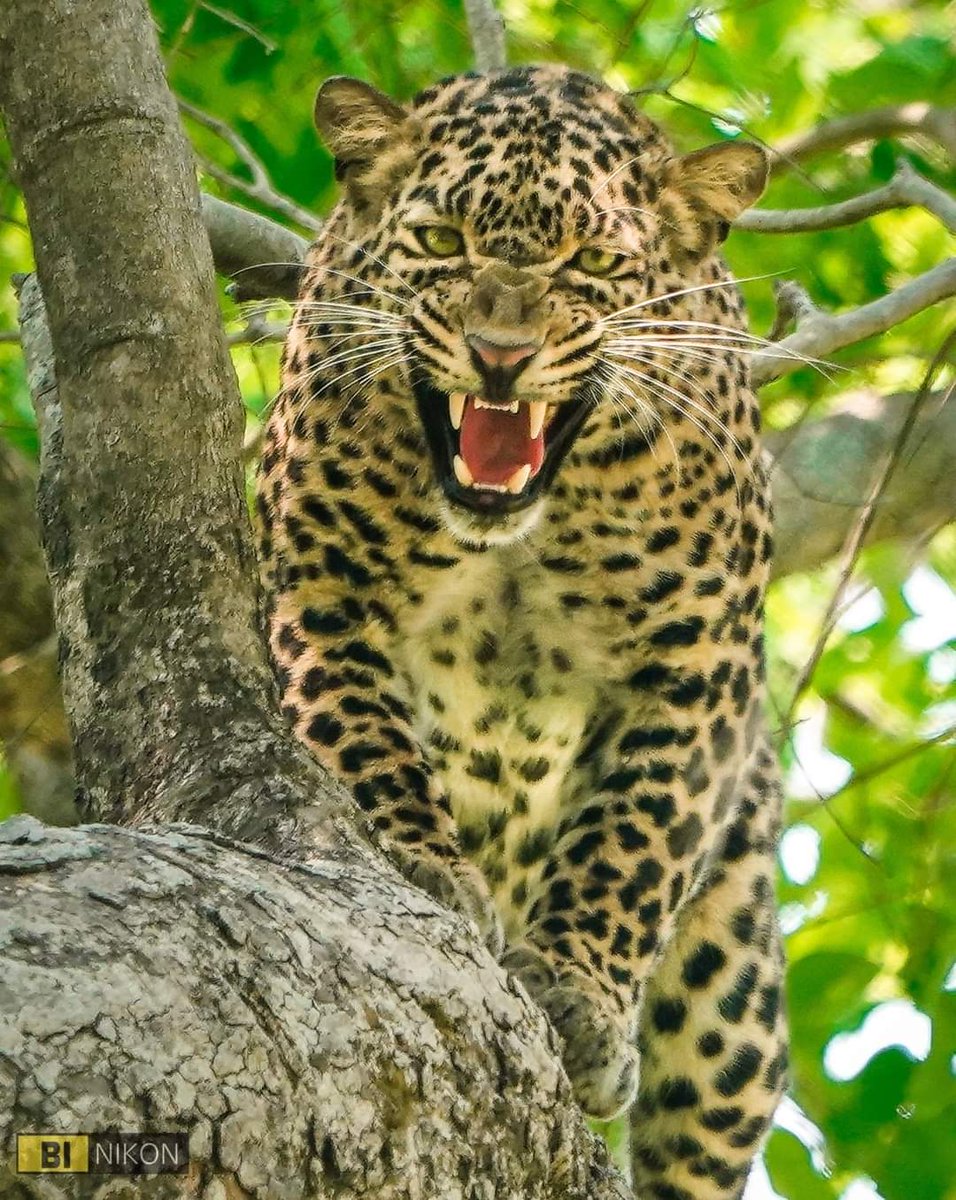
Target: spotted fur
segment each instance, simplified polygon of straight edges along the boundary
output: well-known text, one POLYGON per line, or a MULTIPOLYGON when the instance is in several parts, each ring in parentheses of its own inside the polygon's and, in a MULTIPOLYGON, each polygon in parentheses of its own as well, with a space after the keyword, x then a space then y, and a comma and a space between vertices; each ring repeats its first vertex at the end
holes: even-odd
POLYGON ((771 547, 767 485, 758 454, 758 410, 748 382, 747 341, 739 297, 716 250, 731 220, 760 193, 766 166, 756 148, 730 144, 678 158, 657 128, 614 91, 565 68, 538 66, 441 81, 403 108, 355 80, 331 80, 318 95, 317 122, 335 156, 344 195, 314 247, 284 357, 283 388, 270 419, 257 491, 264 579, 270 598, 270 641, 289 721, 315 754, 349 783, 374 835, 411 877, 475 918, 508 965, 546 1008, 563 1041, 565 1063, 583 1107, 600 1118, 632 1105, 636 1194, 661 1200, 728 1200, 739 1195, 785 1080, 782 972, 772 884, 779 795, 763 717, 762 605, 771 547), (452 471, 448 397, 469 395, 496 405, 547 403, 546 463, 517 494, 466 486, 452 471), (436 258, 421 242, 427 225, 458 231, 460 253, 436 258), (608 274, 583 271, 582 246, 615 258, 608 274))

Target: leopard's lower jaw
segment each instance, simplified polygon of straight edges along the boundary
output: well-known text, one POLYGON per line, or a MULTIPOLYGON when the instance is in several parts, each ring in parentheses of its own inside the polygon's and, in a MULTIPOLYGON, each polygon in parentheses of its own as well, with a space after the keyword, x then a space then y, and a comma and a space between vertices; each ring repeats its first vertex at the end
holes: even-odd
POLYGON ((531 506, 515 513, 492 517, 483 517, 453 504, 442 494, 439 507, 442 523, 455 540, 466 547, 477 548, 508 545, 521 540, 529 535, 539 522, 545 507, 544 498, 539 499, 531 506))

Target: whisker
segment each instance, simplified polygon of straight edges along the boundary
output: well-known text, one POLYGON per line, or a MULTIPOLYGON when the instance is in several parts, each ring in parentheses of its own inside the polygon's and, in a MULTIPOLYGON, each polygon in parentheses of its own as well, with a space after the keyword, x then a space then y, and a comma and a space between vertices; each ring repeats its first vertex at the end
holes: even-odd
POLYGON ((306 265, 302 260, 294 261, 264 261, 242 267, 237 269, 230 275, 235 276, 250 271, 273 267, 284 267, 304 270, 306 265))
MULTIPOLYGON (((384 338, 356 347, 352 347, 323 359, 304 373, 298 376, 297 382, 308 383, 325 373, 329 368, 338 364, 372 357, 385 351, 396 347, 400 344, 396 338, 384 338)), ((341 374, 337 374, 337 378, 342 378, 341 374)))
MULTIPOLYGON (((763 346, 775 346, 776 344, 750 331, 703 321, 662 318, 658 319, 629 320, 609 326, 613 333, 619 330, 650 330, 663 337, 696 337, 711 336, 763 346), (671 329, 679 332, 668 333, 671 329)), ((631 334, 623 336, 644 336, 631 334)))
POLYGON ((362 389, 372 382, 377 376, 406 360, 408 356, 400 354, 389 357, 380 362, 374 361, 370 364, 362 364, 363 372, 343 388, 344 396, 344 401, 331 428, 332 433, 337 431, 346 412, 355 399, 360 395, 362 389))
MULTIPOLYGON (((385 327, 407 328, 406 318, 380 315, 374 310, 327 308, 304 304, 297 307, 295 315, 299 317, 308 317, 313 319, 313 323, 324 321, 331 324, 372 324, 385 327)), ((261 319, 261 315, 247 315, 246 320, 261 319)))
POLYGON ((641 356, 638 360, 645 365, 651 365, 692 389, 704 403, 699 405, 684 395, 683 400, 717 427, 728 440, 736 453, 743 462, 748 463, 748 476, 756 483, 754 468, 739 440, 724 420, 706 405, 710 398, 701 386, 683 371, 671 366, 657 363, 641 356))
POLYGON ((296 309, 317 310, 326 310, 350 313, 354 315, 371 314, 373 318, 380 318, 388 320, 405 320, 404 314, 393 313, 390 309, 375 307, 368 303, 369 298, 366 294, 364 303, 351 303, 347 297, 362 295, 358 292, 343 293, 334 300, 318 300, 303 298, 296 304, 296 309))
POLYGON ((408 308, 408 301, 383 288, 341 270, 322 265, 316 268, 328 274, 346 279, 356 284, 361 288, 385 297, 404 308, 408 308))
POLYGON ((397 352, 391 356, 371 365, 366 365, 365 373, 360 375, 347 385, 347 389, 353 394, 368 384, 373 379, 386 370, 400 364, 411 360, 411 356, 406 352, 397 352))
POLYGON ((410 291, 414 296, 418 296, 419 292, 393 268, 387 263, 360 244, 324 230, 318 240, 331 239, 357 250, 387 271, 397 279, 399 283, 410 291))
POLYGON ((314 367, 302 374, 298 374, 279 390, 274 398, 263 410, 263 415, 273 407, 282 397, 291 393, 299 388, 306 389, 329 367, 340 363, 354 362, 358 365, 345 372, 336 372, 335 378, 328 380, 318 388, 309 392, 310 398, 319 395, 329 387, 366 365, 366 358, 373 362, 377 356, 387 353, 392 349, 401 349, 401 340, 395 336, 381 339, 375 343, 366 343, 323 359, 314 367))
MULTIPOLYGON (((758 357, 766 353, 771 353, 774 343, 765 346, 760 342, 755 343, 702 333, 695 335, 662 335, 658 337, 638 336, 619 336, 606 343, 624 349, 644 347, 648 348, 671 349, 674 353, 683 352, 686 347, 689 358, 691 351, 705 351, 709 349, 742 356, 758 357)), ((842 369, 780 346, 779 357, 792 359, 815 370, 825 378, 832 381, 831 369, 842 369)), ((712 362, 714 358, 699 354, 697 358, 712 362)))
POLYGON ((705 330, 717 335, 744 340, 768 348, 780 348, 778 343, 746 330, 710 322, 686 319, 657 318, 655 319, 641 319, 610 323, 609 327, 627 329, 649 329, 664 330, 668 329, 693 330, 705 330))
POLYGON ((732 287, 745 283, 763 280, 779 276, 787 272, 778 271, 749 277, 728 279, 684 288, 660 295, 652 297, 621 309, 598 322, 600 324, 606 324, 629 312, 638 310, 659 302, 702 291, 720 288, 732 287))
POLYGON ((327 380, 318 388, 308 394, 310 400, 320 395, 330 387, 334 385, 340 385, 342 381, 359 372, 367 371, 376 366, 377 362, 388 356, 390 358, 399 352, 384 350, 366 361, 359 362, 346 371, 336 373, 335 378, 327 380))
POLYGON ((696 405, 670 385, 632 367, 622 367, 621 369, 650 387, 652 391, 690 422, 714 447, 723 459, 734 480, 737 495, 738 507, 742 507, 742 500, 737 473, 735 466, 712 432, 690 412, 684 406, 685 401, 696 409, 696 405), (667 393, 676 399, 669 399, 667 393))
MULTIPOLYGON (((612 347, 618 351, 627 352, 633 349, 645 348, 668 354, 674 357, 691 359, 695 361, 713 364, 717 354, 735 355, 744 358, 751 359, 761 357, 766 351, 762 348, 745 346, 716 342, 684 342, 676 343, 641 339, 635 339, 633 343, 626 346, 613 342, 612 347)), ((822 367, 811 361, 806 364, 832 382, 833 376, 822 367)), ((800 356, 794 355, 796 361, 803 361, 800 356)))
MULTIPOLYGON (((314 269, 325 271, 327 274, 339 276, 359 285, 364 290, 377 293, 390 299, 403 307, 408 307, 407 300, 369 282, 348 273, 322 265, 314 269)), ((302 270, 308 269, 308 265, 302 262, 271 261, 262 262, 237 269, 232 275, 236 276, 247 271, 270 267, 290 267, 302 270)))
POLYGON ((357 319, 328 317, 324 317, 320 314, 313 314, 314 320, 307 323, 306 327, 310 333, 319 337, 323 336, 316 330, 323 328, 351 330, 357 336, 374 333, 389 333, 395 335, 408 330, 406 326, 395 326, 388 323, 364 322, 357 319))
MULTIPOLYGON (((674 465, 675 472, 679 475, 679 458, 675 444, 661 415, 653 410, 644 400, 629 389, 621 377, 619 365, 597 357, 596 364, 608 377, 608 389, 607 394, 611 400, 624 414, 637 422, 647 437, 647 428, 642 421, 645 416, 649 421, 651 431, 656 430, 663 434, 670 446, 674 465), (631 399, 639 406, 640 411, 636 412, 625 403, 624 397, 631 399)), ((657 454, 656 441, 649 441, 650 448, 656 464, 660 461, 657 454)))

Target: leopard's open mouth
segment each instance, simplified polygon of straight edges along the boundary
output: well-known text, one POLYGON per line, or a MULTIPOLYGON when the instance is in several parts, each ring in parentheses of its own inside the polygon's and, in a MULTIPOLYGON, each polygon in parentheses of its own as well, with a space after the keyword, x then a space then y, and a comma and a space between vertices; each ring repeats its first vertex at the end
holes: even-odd
POLYGON ((492 402, 474 394, 459 392, 447 393, 422 380, 414 388, 419 412, 431 452, 437 478, 447 497, 455 504, 486 516, 505 515, 528 507, 550 485, 559 466, 582 427, 589 407, 581 397, 553 404, 543 401, 492 402))

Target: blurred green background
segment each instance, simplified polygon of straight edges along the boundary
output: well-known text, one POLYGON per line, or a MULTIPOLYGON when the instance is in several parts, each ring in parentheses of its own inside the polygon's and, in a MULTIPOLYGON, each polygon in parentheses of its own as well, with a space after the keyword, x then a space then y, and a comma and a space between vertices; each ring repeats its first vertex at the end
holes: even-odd
MULTIPOLYGON (((794 1085, 747 1197, 795 1200, 947 1200, 956 1194, 956 531, 950 524, 919 545, 883 544, 861 556, 842 616, 800 704, 792 736, 780 738, 788 792, 788 826, 781 848, 781 898, 789 951, 794 1085)), ((677 0, 502 0, 511 61, 559 60, 601 75, 619 88, 643 91, 640 101, 685 151, 744 130, 772 145, 823 120, 900 102, 956 106, 953 5, 885 0, 823 0, 798 6, 787 0, 745 0, 692 8, 677 0)), ((317 84, 330 73, 357 74, 402 99, 437 77, 471 66, 466 20, 457 0, 156 0, 152 9, 177 95, 242 136, 280 193, 302 209, 321 214, 333 200, 332 164, 313 133, 310 108, 317 84)), ((794 237, 732 233, 726 252, 740 277, 776 272, 802 283, 821 306, 837 310, 867 302, 954 252, 943 226, 922 210, 892 211, 850 228, 794 237)), ((804 369, 765 389, 762 401, 768 426, 780 430, 833 411, 850 391, 913 392, 955 318, 952 305, 936 307, 835 357, 846 369, 831 380, 804 369)), ((8 754, 0 762, 0 816, 38 804, 47 766, 64 778, 64 733, 56 695, 41 667, 51 662, 52 640, 38 617, 37 641, 0 660, 0 713, 8 754)), ((933 140, 877 140, 811 158, 775 179, 763 204, 789 208, 844 199, 886 182, 901 156, 944 188, 956 185, 956 162, 933 140)), ((31 267, 30 239, 5 147, 0 142, 0 439, 7 463, 20 472, 36 455, 36 435, 18 347, 10 274, 31 267)), ((774 711, 787 712, 796 680, 813 647, 838 571, 832 564, 775 583, 768 610, 774 711)), ((244 194, 252 175, 236 148, 201 120, 186 118, 207 189, 294 224, 288 217, 244 194)), ((255 443, 258 416, 276 390, 278 348, 237 344, 234 353, 255 443)), ((746 286, 754 331, 766 334, 773 321, 772 280, 746 286)), ((247 317, 222 293, 229 329, 241 332, 247 317)), ((0 523, 18 519, 9 502, 0 523)), ((952 363, 937 382, 953 382, 952 363)))

